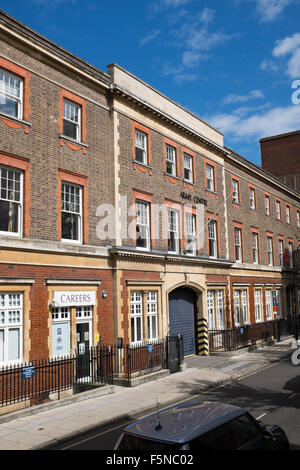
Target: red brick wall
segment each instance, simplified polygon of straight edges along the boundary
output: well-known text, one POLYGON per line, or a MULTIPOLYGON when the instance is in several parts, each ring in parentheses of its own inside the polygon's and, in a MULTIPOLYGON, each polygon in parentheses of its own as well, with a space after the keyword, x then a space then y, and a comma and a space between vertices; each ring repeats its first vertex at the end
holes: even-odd
POLYGON ((48 303, 49 297, 48 288, 45 284, 45 279, 56 279, 93 280, 98 279, 102 281, 97 291, 98 310, 95 317, 97 322, 96 327, 98 332, 102 337, 102 342, 108 344, 112 344, 114 339, 113 322, 113 311, 112 278, 112 274, 110 270, 104 270, 73 268, 41 266, 33 266, 14 264, 2 264, 0 270, 1 276, 6 277, 34 278, 35 281, 30 290, 30 329, 29 336, 31 344, 29 359, 32 360, 49 357, 50 352, 48 348, 49 327, 48 329, 49 311, 48 303), (108 293, 107 299, 103 299, 101 295, 102 290, 106 290, 108 293))

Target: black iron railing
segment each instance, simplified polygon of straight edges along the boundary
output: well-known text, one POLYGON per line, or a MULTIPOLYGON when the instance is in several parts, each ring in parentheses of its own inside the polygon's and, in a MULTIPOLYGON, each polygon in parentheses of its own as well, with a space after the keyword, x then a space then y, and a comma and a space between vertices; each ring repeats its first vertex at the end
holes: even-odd
POLYGON ((165 339, 119 347, 118 345, 102 345, 92 348, 84 354, 76 354, 58 358, 38 360, 27 363, 11 365, 0 368, 0 407, 23 401, 29 401, 31 406, 49 400, 51 394, 56 394, 59 400, 61 392, 72 388, 75 393, 85 390, 89 385, 113 384, 114 377, 123 377, 129 381, 135 373, 148 373, 161 369, 170 369, 170 373, 178 371, 183 359, 183 339, 179 336, 170 336, 165 339))
POLYGON ((40 403, 49 399, 51 394, 57 393, 59 399, 61 392, 72 388, 76 391, 85 385, 90 384, 95 384, 112 383, 113 377, 113 348, 103 347, 102 346, 93 348, 83 355, 76 354, 58 358, 37 360, 26 363, 6 366, 0 369, 0 406, 4 406, 22 401, 30 400, 30 404, 40 403))
POLYGON ((295 330, 296 324, 293 318, 283 318, 281 319, 275 320, 248 325, 243 325, 233 329, 217 330, 209 330, 209 347, 210 351, 229 351, 236 350, 262 342, 267 341, 272 338, 280 342, 281 338, 295 334, 295 330))

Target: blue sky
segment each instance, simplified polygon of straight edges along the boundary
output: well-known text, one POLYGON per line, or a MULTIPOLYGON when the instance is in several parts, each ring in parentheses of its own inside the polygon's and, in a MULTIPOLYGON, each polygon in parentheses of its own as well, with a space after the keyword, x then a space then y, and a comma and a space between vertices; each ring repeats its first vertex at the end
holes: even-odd
POLYGON ((292 94, 298 89, 291 86, 300 86, 300 0, 127 0, 116 0, 112 2, 91 0, 0 0, 0 6, 5 11, 27 25, 83 59, 105 71, 108 64, 116 62, 157 89, 213 125, 224 133, 225 144, 260 166, 259 138, 300 129, 300 105, 292 101, 292 94))

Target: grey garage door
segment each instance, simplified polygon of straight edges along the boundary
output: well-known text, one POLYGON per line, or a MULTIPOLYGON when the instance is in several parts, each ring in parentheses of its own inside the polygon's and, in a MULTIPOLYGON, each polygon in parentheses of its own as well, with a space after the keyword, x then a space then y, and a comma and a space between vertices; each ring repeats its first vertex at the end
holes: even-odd
POLYGON ((195 354, 195 324, 196 302, 197 297, 194 291, 188 288, 182 287, 176 289, 169 294, 169 318, 170 334, 175 335, 179 334, 183 335, 184 353, 185 356, 195 354))

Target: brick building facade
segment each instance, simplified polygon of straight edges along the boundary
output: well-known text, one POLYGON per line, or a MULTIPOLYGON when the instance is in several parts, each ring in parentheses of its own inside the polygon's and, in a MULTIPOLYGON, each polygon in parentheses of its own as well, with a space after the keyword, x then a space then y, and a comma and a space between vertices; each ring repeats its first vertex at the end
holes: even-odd
POLYGON ((298 298, 294 297, 291 254, 299 245, 300 223, 300 194, 225 146, 220 132, 116 64, 109 65, 105 74, 1 12, 0 17, 0 95, 0 131, 2 136, 0 154, 1 185, 0 206, 1 213, 0 292, 1 312, 0 335, 0 364, 57 356, 102 342, 111 343, 120 338, 125 344, 161 338, 170 333, 184 333, 185 355, 200 353, 197 336, 199 320, 206 318, 210 328, 229 328, 248 323, 262 322, 274 318, 273 299, 275 295, 278 315, 285 316, 294 312, 293 303, 300 299, 300 278, 295 278, 298 298))
POLYGON ((262 167, 266 170, 274 175, 299 192, 300 190, 300 131, 287 133, 264 138, 260 140, 262 167))

